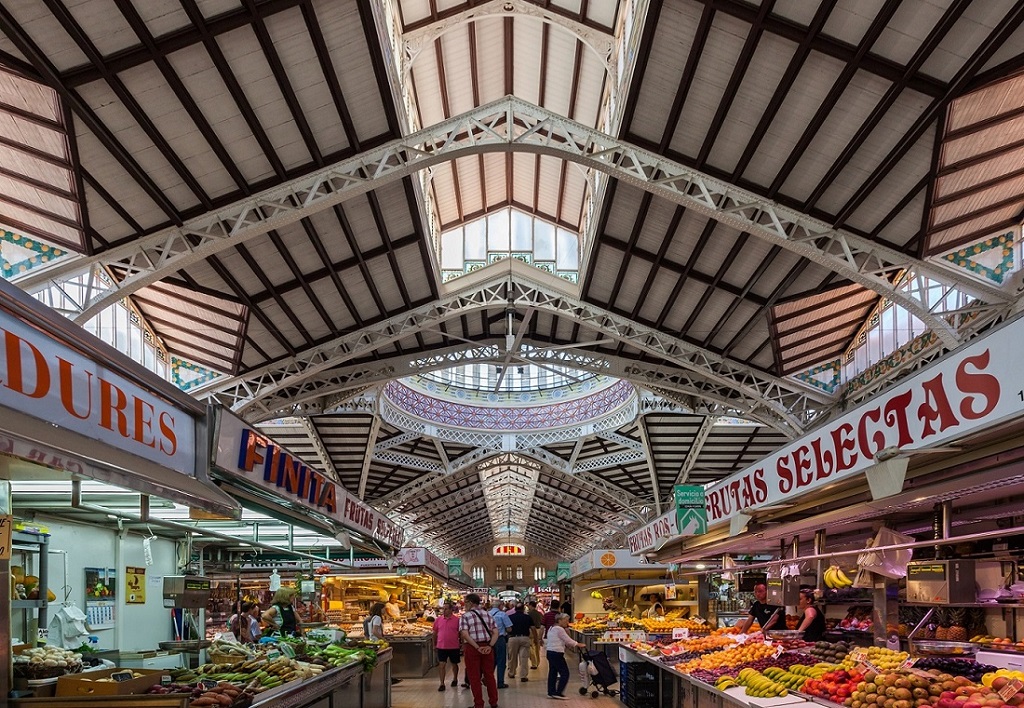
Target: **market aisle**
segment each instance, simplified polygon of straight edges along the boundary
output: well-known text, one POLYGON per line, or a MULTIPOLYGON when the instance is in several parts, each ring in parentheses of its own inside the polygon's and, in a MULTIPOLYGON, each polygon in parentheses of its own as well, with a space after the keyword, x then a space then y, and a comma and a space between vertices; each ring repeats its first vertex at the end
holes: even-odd
MULTIPOLYGON (((499 708, 537 708, 561 706, 567 708, 622 708, 618 698, 603 696, 593 700, 589 694, 580 697, 578 689, 582 685, 575 668, 571 663, 572 675, 566 691, 569 700, 561 701, 549 699, 547 695, 547 661, 542 658, 540 668, 529 672, 529 681, 524 683, 517 679, 509 681, 509 688, 499 690, 499 708)), ((470 689, 448 686, 444 692, 439 692, 436 668, 424 679, 406 679, 392 688, 392 698, 393 708, 473 708, 473 698, 470 689)), ((618 691, 618 684, 612 688, 618 691)))

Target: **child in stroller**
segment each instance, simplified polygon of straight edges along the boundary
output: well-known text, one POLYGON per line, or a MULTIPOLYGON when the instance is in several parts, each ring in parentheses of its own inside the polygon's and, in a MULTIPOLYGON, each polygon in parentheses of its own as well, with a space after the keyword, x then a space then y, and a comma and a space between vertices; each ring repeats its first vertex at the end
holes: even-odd
POLYGON ((604 651, 582 651, 579 668, 580 676, 583 683, 579 690, 580 696, 585 695, 592 686, 591 697, 595 699, 602 693, 608 696, 614 696, 618 693, 610 687, 619 681, 604 651))

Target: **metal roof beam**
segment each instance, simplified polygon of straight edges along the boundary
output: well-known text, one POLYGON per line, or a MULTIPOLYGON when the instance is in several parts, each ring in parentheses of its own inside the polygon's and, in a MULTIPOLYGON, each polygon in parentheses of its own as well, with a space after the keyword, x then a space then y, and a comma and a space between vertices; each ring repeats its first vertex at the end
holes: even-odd
POLYGON ((797 254, 899 304, 927 324, 951 348, 960 342, 954 327, 943 316, 943 297, 953 285, 987 303, 1003 304, 1010 300, 1009 294, 964 272, 956 272, 834 227, 804 214, 514 97, 506 97, 409 136, 237 202, 217 211, 92 257, 66 257, 30 271, 14 281, 30 293, 104 266, 127 273, 125 279, 107 290, 89 292, 84 309, 76 319, 85 322, 116 301, 187 266, 271 230, 276 229, 434 165, 483 152, 529 152, 552 155, 590 167, 797 254), (944 292, 904 290, 891 277, 905 269, 947 285, 944 292))
POLYGON ((695 376, 701 390, 722 400, 736 399, 737 394, 747 398, 743 407, 756 413, 757 409, 764 408, 773 412, 779 425, 789 425, 795 432, 804 430, 805 418, 799 410, 820 410, 818 403, 830 401, 826 395, 794 381, 775 377, 743 364, 729 360, 666 333, 643 326, 556 289, 557 284, 541 285, 535 278, 545 275, 513 259, 508 259, 492 271, 496 276, 476 287, 472 287, 431 304, 308 349, 301 353, 236 377, 223 377, 195 390, 194 395, 215 398, 243 417, 256 400, 288 390, 309 378, 356 357, 365 355, 446 320, 483 310, 507 307, 510 301, 509 284, 513 288, 511 300, 516 307, 535 307, 570 319, 582 326, 664 359, 686 370, 675 372, 675 378, 695 376))
POLYGON ((380 430, 381 422, 380 417, 375 415, 373 418, 367 440, 367 446, 364 452, 358 489, 358 498, 362 500, 365 499, 366 488, 368 480, 370 467, 373 460, 377 445, 376 440, 380 430))
POLYGON ((698 459, 703 446, 713 429, 715 424, 716 418, 711 416, 706 416, 702 422, 698 430, 676 477, 674 485, 685 484, 698 459))
POLYGON ((340 478, 334 465, 330 455, 312 419, 308 417, 300 418, 300 422, 306 433, 323 468, 332 479, 340 482, 340 478))
POLYGON ((650 478, 654 504, 657 514, 660 516, 662 512, 662 507, 659 478, 653 455, 653 448, 651 444, 649 432, 647 429, 645 418, 641 417, 638 420, 639 431, 642 443, 642 447, 650 478))

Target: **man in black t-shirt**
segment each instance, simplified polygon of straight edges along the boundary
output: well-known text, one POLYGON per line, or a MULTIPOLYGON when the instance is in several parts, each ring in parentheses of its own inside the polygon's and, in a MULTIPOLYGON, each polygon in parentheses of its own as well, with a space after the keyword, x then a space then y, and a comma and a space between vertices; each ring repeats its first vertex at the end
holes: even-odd
POLYGON ((746 633, 755 621, 759 624, 762 632, 780 626, 784 628, 785 624, 779 625, 783 607, 766 604, 767 594, 767 587, 763 584, 757 584, 754 588, 755 601, 748 610, 748 616, 740 625, 740 633, 746 633))

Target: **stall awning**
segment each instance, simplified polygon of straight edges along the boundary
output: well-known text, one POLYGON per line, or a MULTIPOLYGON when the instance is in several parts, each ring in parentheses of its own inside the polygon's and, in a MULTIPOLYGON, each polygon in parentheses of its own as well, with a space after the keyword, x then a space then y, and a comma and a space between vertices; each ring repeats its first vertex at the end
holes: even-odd
POLYGON ((57 429, 23 413, 8 409, 3 412, 3 430, 0 434, 0 453, 27 461, 55 471, 57 475, 67 479, 92 479, 207 511, 224 517, 237 518, 241 509, 238 502, 213 485, 130 454, 87 436, 63 428, 56 434, 57 429))

